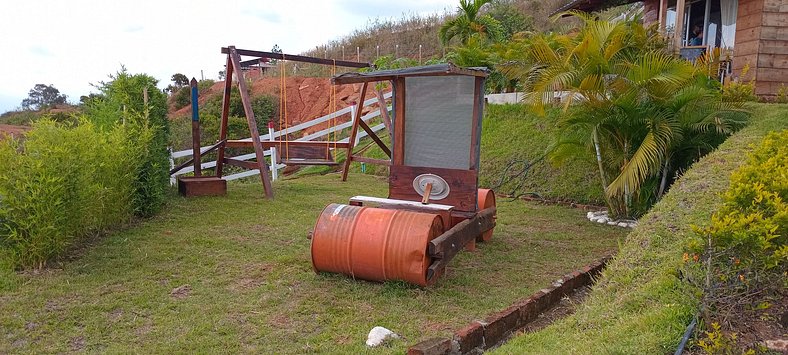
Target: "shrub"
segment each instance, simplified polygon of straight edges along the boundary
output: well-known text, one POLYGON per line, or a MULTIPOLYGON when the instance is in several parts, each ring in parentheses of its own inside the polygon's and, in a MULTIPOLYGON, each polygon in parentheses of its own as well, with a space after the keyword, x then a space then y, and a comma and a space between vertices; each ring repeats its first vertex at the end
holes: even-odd
MULTIPOLYGON (((270 120, 278 114, 278 101, 276 98, 266 95, 256 96, 251 98, 251 104, 256 120, 258 129, 261 134, 267 132, 267 125, 270 120)), ((207 121, 213 118, 217 118, 221 117, 221 112, 223 96, 219 95, 212 97, 205 102, 200 109, 201 120, 207 121)), ((245 113, 238 88, 234 86, 231 90, 229 110, 229 116, 232 116, 245 118, 245 113)), ((248 127, 243 137, 249 137, 248 127)))
POLYGON ((701 262, 689 262, 690 256, 684 255, 689 267, 696 274, 705 274, 703 285, 703 312, 707 324, 718 318, 726 319, 734 312, 761 307, 772 292, 786 289, 785 273, 788 269, 788 173, 788 129, 778 133, 770 133, 749 157, 749 161, 731 175, 731 185, 723 196, 723 206, 712 216, 710 225, 703 228, 696 228, 697 236, 689 242, 689 252, 693 254, 692 260, 701 262))
POLYGON ((68 126, 46 119, 39 120, 22 141, 8 139, 0 142, 0 246, 0 255, 3 262, 13 267, 41 266, 45 261, 62 253, 71 245, 94 232, 128 220, 132 214, 132 202, 137 170, 142 162, 139 156, 145 152, 144 146, 153 136, 150 128, 118 125, 101 130, 84 118, 78 126, 68 126))
POLYGON ((166 94, 156 88, 158 80, 145 74, 130 75, 124 67, 114 75, 110 75, 111 81, 97 84, 100 94, 88 100, 87 105, 88 118, 99 127, 111 127, 118 123, 132 123, 142 128, 149 127, 153 132, 152 138, 146 142, 146 150, 139 157, 144 160, 137 172, 137 180, 135 184, 134 211, 139 216, 151 216, 160 210, 164 203, 169 184, 169 154, 167 147, 169 136, 169 122, 167 118, 166 94))
POLYGON ((185 86, 178 89, 173 96, 173 100, 175 109, 177 110, 187 106, 191 103, 191 90, 189 86, 185 86))
POLYGON ((738 79, 731 81, 722 87, 722 94, 723 100, 729 102, 734 102, 757 101, 758 99, 755 93, 755 79, 753 75, 748 81, 747 79, 750 68, 749 63, 744 66, 738 79))
POLYGON ((788 263, 788 210, 788 163, 788 129, 778 133, 771 133, 751 155, 747 164, 732 174, 730 187, 724 195, 724 206, 712 216, 711 225, 699 230, 701 238, 695 240, 692 246, 696 252, 705 244, 711 244, 709 252, 714 254, 720 262, 726 264, 719 269, 721 281, 730 281, 737 285, 760 281, 749 275, 762 275, 766 272, 776 272, 780 275, 788 263))
POLYGON ((781 85, 776 95, 776 102, 779 103, 783 104, 788 103, 788 87, 784 85, 786 84, 781 84, 781 85))

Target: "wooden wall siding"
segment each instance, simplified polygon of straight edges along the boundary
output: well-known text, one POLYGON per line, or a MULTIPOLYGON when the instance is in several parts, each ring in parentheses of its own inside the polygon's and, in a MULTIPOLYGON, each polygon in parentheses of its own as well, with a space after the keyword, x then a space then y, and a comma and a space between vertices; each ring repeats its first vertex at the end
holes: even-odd
POLYGON ((736 42, 734 52, 733 70, 735 76, 739 76, 743 67, 749 63, 750 68, 749 79, 754 75, 756 83, 756 95, 767 97, 773 97, 782 85, 788 86, 788 0, 740 0, 737 19, 736 42))
POLYGON ((788 86, 788 0, 763 0, 762 21, 756 78, 756 95, 774 97, 782 84, 788 86))
POLYGON ((754 75, 757 71, 757 65, 760 42, 762 17, 764 0, 739 0, 737 13, 736 32, 732 69, 735 77, 739 77, 742 69, 748 63, 750 67, 750 71, 748 75, 754 75))

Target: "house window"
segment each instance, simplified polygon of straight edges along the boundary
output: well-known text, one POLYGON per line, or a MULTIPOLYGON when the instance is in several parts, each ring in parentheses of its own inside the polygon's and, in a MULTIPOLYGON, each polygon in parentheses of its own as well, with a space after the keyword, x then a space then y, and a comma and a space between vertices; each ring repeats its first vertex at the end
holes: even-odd
MULTIPOLYGON (((684 26, 681 30, 683 46, 694 46, 717 47, 728 49, 734 48, 736 19, 737 14, 738 0, 699 0, 686 3, 684 17, 684 26)), ((676 13, 674 3, 666 15, 666 28, 675 27, 675 22, 676 13)))

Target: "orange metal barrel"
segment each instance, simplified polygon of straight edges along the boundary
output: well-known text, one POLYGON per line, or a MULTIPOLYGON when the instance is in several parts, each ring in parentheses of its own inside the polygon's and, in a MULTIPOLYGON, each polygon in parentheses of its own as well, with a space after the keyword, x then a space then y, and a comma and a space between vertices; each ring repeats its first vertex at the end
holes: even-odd
POLYGON ((341 204, 330 204, 323 211, 317 221, 311 240, 311 253, 313 266, 316 271, 322 271, 346 274, 356 278, 378 281, 389 280, 400 280, 423 286, 428 286, 426 275, 431 260, 427 253, 428 242, 441 234, 444 228, 441 218, 435 214, 398 210, 353 206, 341 204))
MULTIPOLYGON (((480 211, 487 208, 496 206, 495 195, 493 191, 489 189, 478 189, 477 196, 477 200, 478 210, 480 211)), ((493 233, 493 229, 492 229, 480 235, 482 236, 477 237, 477 241, 489 241, 492 237, 493 233)))

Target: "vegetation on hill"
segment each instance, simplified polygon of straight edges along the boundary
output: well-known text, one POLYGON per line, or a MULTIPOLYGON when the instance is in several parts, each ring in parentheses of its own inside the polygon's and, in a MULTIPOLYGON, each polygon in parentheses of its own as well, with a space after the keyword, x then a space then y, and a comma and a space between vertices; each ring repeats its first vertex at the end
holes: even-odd
MULTIPOLYGON (((373 19, 364 27, 345 37, 317 47, 303 54, 320 57, 339 58, 372 62, 376 58, 387 55, 397 58, 411 58, 422 64, 430 59, 442 58, 450 51, 452 43, 442 43, 438 35, 440 29, 446 22, 462 16, 462 10, 457 8, 448 13, 421 16, 404 14, 398 19, 373 19)), ((533 1, 523 0, 496 0, 481 8, 479 15, 490 16, 502 26, 504 40, 520 31, 547 31, 559 28, 564 21, 554 22, 549 18, 549 14, 565 1, 561 0, 533 1)), ((328 75, 327 71, 318 66, 299 65, 300 75, 328 75)))
POLYGON ((688 275, 683 272, 683 254, 688 241, 695 238, 694 226, 707 225, 709 216, 720 208, 723 202, 720 194, 730 186, 730 174, 747 162, 742 158, 771 131, 788 129, 788 105, 750 105, 754 113, 752 123, 726 141, 715 151, 703 158, 684 174, 662 200, 640 219, 640 224, 627 238, 586 301, 579 306, 577 313, 559 321, 542 331, 519 336, 496 351, 500 353, 580 353, 584 354, 611 353, 640 354, 673 353, 686 327, 698 310, 702 290, 686 278, 703 279, 701 275, 688 275))

